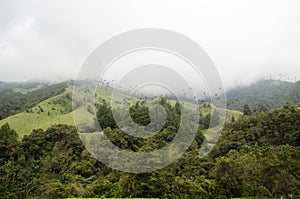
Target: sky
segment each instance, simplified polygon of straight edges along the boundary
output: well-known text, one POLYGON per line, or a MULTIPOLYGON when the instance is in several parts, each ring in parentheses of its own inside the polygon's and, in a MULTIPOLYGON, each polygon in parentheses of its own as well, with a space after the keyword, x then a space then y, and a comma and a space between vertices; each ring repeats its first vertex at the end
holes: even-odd
POLYGON ((67 1, 49 0, 40 1, 4 0, 0 2, 0 81, 59 81, 76 78, 81 67, 91 52, 101 44, 112 37, 127 31, 143 28, 159 28, 175 31, 186 36, 199 44, 213 61, 226 87, 231 87, 250 84, 260 79, 277 78, 281 74, 291 78, 300 78, 300 1, 296 0, 208 0, 203 1, 199 0, 180 1, 172 0, 125 0, 111 0, 107 1, 101 0, 88 1, 80 0, 67 1))

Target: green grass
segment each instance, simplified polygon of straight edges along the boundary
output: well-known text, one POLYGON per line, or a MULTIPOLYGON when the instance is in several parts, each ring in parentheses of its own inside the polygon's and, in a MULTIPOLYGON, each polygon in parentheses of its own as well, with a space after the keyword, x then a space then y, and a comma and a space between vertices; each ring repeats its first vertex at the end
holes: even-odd
MULTIPOLYGON (((72 90, 71 86, 62 93, 58 95, 48 99, 40 103, 31 109, 17 114, 4 119, 0 121, 0 126, 7 123, 17 132, 20 138, 31 133, 33 129, 43 129, 45 130, 51 126, 51 125, 60 124, 74 125, 74 122, 72 108, 72 100, 71 98, 72 90), (39 111, 42 109, 44 111, 39 111)), ((110 102, 112 90, 104 87, 97 87, 97 99, 96 103, 100 102, 100 97, 105 100, 110 102)), ((82 105, 74 111, 80 114, 80 119, 84 120, 83 123, 90 124, 94 121, 84 121, 90 119, 89 114, 82 105)), ((241 112, 233 110, 226 110, 226 121, 230 122, 233 115, 236 120, 243 114, 241 112)), ((117 107, 125 107, 126 105, 123 100, 123 94, 117 93, 116 97, 113 99, 117 107)), ((198 105, 188 102, 184 102, 184 106, 189 109, 194 110, 198 108, 198 105)), ((211 112, 211 108, 201 106, 200 111, 205 115, 211 112)), ((140 99, 132 97, 128 102, 131 104, 133 104, 140 99)), ((160 99, 156 98, 155 99, 149 100, 148 103, 153 104, 160 99)), ((177 102, 174 100, 167 100, 173 105, 177 102)))
POLYGON ((63 93, 48 99, 40 103, 28 111, 25 111, 15 115, 11 116, 0 121, 0 127, 7 122, 12 128, 16 130, 20 138, 24 135, 27 135, 32 132, 33 129, 46 129, 55 124, 63 124, 74 125, 74 122, 72 112, 66 112, 66 106, 61 104, 55 103, 61 100, 66 100, 66 95, 71 93, 71 89, 69 88, 63 93), (40 111, 40 106, 43 111, 40 111))
POLYGON ((35 91, 40 89, 44 86, 40 85, 35 86, 37 87, 27 89, 23 88, 15 88, 12 90, 16 93, 27 94, 27 93, 35 91))

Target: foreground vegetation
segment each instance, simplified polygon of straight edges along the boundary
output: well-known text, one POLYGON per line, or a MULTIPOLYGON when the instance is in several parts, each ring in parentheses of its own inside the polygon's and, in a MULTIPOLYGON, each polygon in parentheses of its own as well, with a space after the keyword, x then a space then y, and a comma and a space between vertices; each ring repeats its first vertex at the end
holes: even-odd
MULTIPOLYGON (((82 144, 74 127, 65 125, 54 125, 46 130, 40 129, 34 131, 20 140, 17 133, 6 123, 0 129, 0 198, 60 198, 81 197, 96 198, 100 197, 115 198, 138 197, 153 198, 218 198, 251 197, 269 198, 293 195, 299 195, 300 183, 300 113, 299 106, 287 104, 282 108, 266 112, 257 112, 253 115, 235 119, 225 125, 222 137, 210 155, 203 158, 199 158, 199 149, 203 141, 204 133, 208 127, 210 117, 201 116, 199 131, 194 141, 187 152, 179 159, 163 169, 149 173, 133 174, 113 170, 93 158, 82 144)), ((176 133, 180 116, 177 105, 172 105, 165 100, 159 102, 164 106, 168 113, 167 122, 161 132, 145 141, 124 134, 115 124, 109 111, 110 107, 105 103, 101 104, 97 112, 98 120, 105 125, 104 133, 117 145, 125 150, 140 152, 159 149, 173 138, 176 133)), ((149 122, 148 109, 138 103, 131 107, 131 114, 135 122, 145 125, 149 122)))

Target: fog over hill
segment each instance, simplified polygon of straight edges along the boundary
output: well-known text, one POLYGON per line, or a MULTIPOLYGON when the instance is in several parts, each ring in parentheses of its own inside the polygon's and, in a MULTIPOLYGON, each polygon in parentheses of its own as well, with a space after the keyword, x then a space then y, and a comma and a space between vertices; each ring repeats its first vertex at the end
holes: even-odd
POLYGON ((239 87, 232 89, 227 92, 227 107, 230 109, 243 110, 243 105, 247 104, 254 110, 258 105, 262 105, 266 106, 266 108, 270 109, 282 107, 286 102, 292 103, 296 103, 294 104, 300 103, 300 81, 296 82, 289 82, 277 80, 265 80, 263 81, 259 81, 249 86, 239 87))
POLYGON ((112 37, 127 31, 147 27, 173 30, 187 36, 196 42, 204 49, 215 64, 224 82, 226 88, 251 84, 259 79, 264 79, 281 73, 291 77, 300 77, 299 67, 300 63, 299 48, 300 44, 299 35, 299 1, 231 1, 227 2, 219 1, 189 1, 189 3, 168 0, 154 3, 135 0, 129 2, 109 1, 92 1, 88 3, 77 0, 70 2, 53 1, 47 0, 42 2, 31 0, 27 1, 13 0, 11 1, 0 1, 0 81, 22 81, 35 80, 60 81, 76 77, 80 68, 90 53, 103 42, 112 37))

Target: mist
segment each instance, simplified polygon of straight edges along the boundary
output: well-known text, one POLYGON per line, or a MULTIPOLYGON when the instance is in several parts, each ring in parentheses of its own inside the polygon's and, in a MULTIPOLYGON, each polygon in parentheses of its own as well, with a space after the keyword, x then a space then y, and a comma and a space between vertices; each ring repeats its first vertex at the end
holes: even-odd
POLYGON ((199 44, 207 53, 217 68, 226 88, 250 84, 260 79, 288 77, 295 81, 299 80, 300 74, 299 68, 300 64, 300 2, 296 0, 280 1, 263 0, 227 1, 176 1, 172 0, 160 1, 143 1, 139 0, 123 1, 57 1, 50 0, 42 1, 30 1, 13 0, 0 2, 0 81, 48 81, 53 82, 68 79, 75 79, 81 67, 91 52, 103 42, 115 35, 128 31, 141 28, 157 28, 173 30, 187 36, 199 44))

